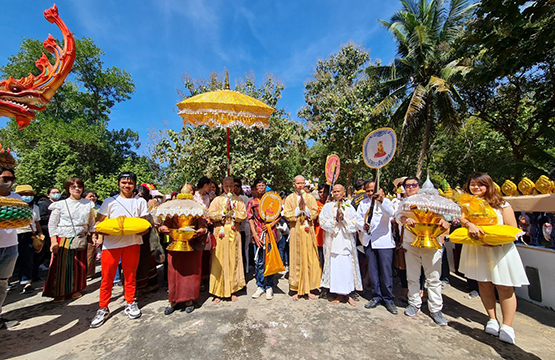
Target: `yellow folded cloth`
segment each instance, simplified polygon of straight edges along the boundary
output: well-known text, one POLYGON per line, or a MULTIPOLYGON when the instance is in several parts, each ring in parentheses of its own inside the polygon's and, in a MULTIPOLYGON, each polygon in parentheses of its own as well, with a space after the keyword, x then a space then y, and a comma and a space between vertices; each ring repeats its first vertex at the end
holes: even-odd
POLYGON ((485 234, 481 238, 476 240, 469 237, 467 228, 460 228, 454 231, 449 236, 450 241, 454 243, 476 245, 500 245, 514 242, 516 238, 522 231, 521 229, 507 225, 490 225, 486 226, 477 226, 485 232, 485 234))
POLYGON ((130 235, 137 234, 141 233, 145 231, 150 227, 150 223, 146 220, 141 218, 129 217, 121 216, 117 218, 107 219, 103 221, 96 225, 96 229, 98 232, 110 235, 130 235))

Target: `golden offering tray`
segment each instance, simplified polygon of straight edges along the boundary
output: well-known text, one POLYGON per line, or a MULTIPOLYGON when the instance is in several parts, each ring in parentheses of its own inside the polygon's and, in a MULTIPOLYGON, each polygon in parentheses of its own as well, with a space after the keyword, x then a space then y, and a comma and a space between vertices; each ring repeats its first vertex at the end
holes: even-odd
POLYGON ((189 241, 194 235, 195 229, 187 227, 187 228, 174 229, 170 229, 170 236, 172 240, 171 244, 167 248, 168 251, 175 251, 188 252, 194 250, 189 241))
POLYGON ((420 210, 414 207, 411 210, 415 216, 417 222, 414 227, 405 225, 405 228, 416 236, 416 238, 411 244, 411 246, 416 247, 430 249, 442 249, 442 245, 438 242, 437 237, 446 231, 439 224, 443 217, 427 210, 420 210))

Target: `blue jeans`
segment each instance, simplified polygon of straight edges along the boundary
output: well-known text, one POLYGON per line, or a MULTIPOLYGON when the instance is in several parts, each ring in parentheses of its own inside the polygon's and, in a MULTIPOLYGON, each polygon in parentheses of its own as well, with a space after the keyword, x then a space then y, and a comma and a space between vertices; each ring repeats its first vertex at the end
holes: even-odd
POLYGON ((264 273, 265 267, 264 265, 265 261, 265 252, 264 248, 256 248, 255 259, 255 274, 256 282, 257 286, 265 290, 270 289, 268 288, 273 288, 274 282, 274 275, 269 275, 271 276, 264 277, 264 273))
POLYGON ((370 246, 365 247, 365 251, 368 262, 368 270, 373 300, 385 303, 394 303, 393 286, 393 259, 394 249, 372 249, 370 246))
POLYGON ((13 245, 13 246, 2 248, 0 248, 0 315, 2 312, 2 306, 7 294, 7 290, 9 278, 12 276, 14 270, 18 255, 18 245, 13 245))
POLYGON ((286 240, 286 236, 282 236, 278 242, 277 243, 278 249, 283 265, 286 266, 288 265, 288 243, 286 240))

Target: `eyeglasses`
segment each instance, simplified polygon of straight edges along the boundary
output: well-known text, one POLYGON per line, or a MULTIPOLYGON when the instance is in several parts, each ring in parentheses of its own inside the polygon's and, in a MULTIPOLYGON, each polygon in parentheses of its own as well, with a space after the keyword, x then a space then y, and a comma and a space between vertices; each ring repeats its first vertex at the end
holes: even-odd
POLYGON ((0 176, 0 178, 1 178, 3 182, 13 182, 17 179, 15 177, 9 176, 0 176))
POLYGON ((415 188, 419 187, 419 184, 415 183, 411 184, 407 184, 403 186, 406 188, 415 188))
POLYGON ((71 191, 72 190, 81 189, 84 187, 77 185, 72 185, 74 186, 70 186, 71 191))

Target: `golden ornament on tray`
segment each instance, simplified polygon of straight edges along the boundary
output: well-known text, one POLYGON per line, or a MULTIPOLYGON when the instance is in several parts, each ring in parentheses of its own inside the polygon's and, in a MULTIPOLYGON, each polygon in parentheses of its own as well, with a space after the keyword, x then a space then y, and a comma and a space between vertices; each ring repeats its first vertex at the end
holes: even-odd
POLYGON ((550 180, 547 176, 543 175, 538 178, 535 184, 535 188, 542 194, 548 194, 554 191, 554 182, 550 180))
POLYGON ((529 195, 533 194, 533 190, 535 189, 535 185, 533 181, 526 177, 525 177, 518 183, 518 188, 523 195, 529 195))
POLYGON ((518 190, 516 184, 515 184, 510 180, 506 180, 503 184, 501 189, 502 189, 503 194, 505 194, 505 196, 513 196, 518 194, 518 190))

